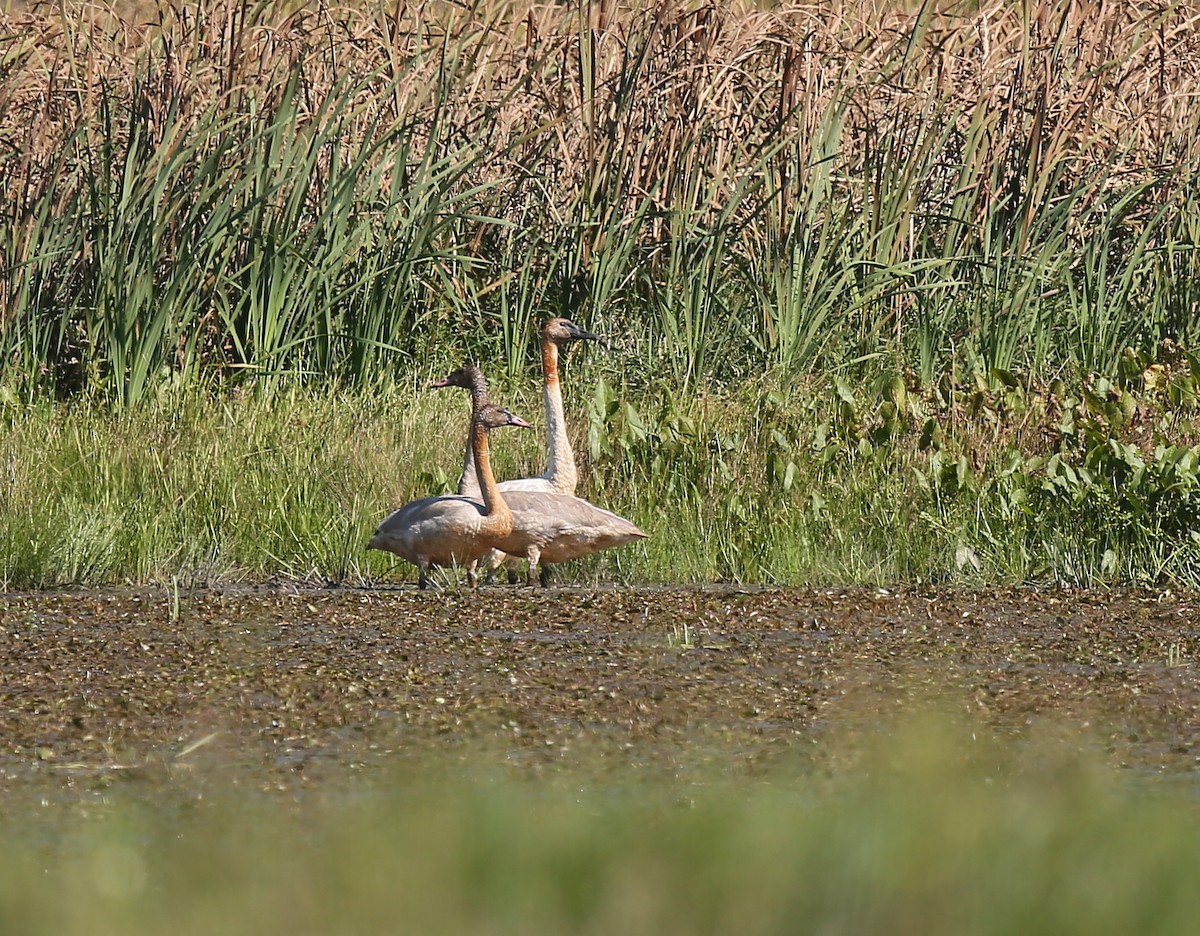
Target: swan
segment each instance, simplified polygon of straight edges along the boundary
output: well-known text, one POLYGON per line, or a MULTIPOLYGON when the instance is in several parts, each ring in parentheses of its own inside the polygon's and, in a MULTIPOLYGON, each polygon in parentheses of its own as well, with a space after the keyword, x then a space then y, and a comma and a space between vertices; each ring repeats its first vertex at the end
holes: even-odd
POLYGON ((482 485, 480 501, 459 495, 436 496, 417 499, 394 511, 381 522, 368 544, 368 548, 391 552, 418 566, 420 589, 428 588, 428 569, 433 566, 466 565, 469 586, 477 587, 477 563, 512 529, 513 517, 498 489, 491 469, 489 449, 489 431, 505 425, 531 428, 531 424, 487 400, 486 383, 481 372, 473 365, 466 365, 432 386, 481 386, 482 392, 472 394, 472 416, 469 436, 482 485))
MULTIPOLYGON (((574 494, 578 481, 574 453, 569 440, 558 373, 559 349, 575 340, 600 340, 598 336, 581 328, 569 319, 557 317, 545 321, 540 329, 543 376, 543 397, 547 429, 547 468, 541 475, 529 478, 507 480, 499 484, 502 491, 532 491, 574 494)), ((457 493, 478 499, 480 489, 469 439, 457 493)))
MULTIPOLYGON (((528 561, 527 585, 533 586, 540 580, 541 564, 554 564, 578 558, 644 538, 646 534, 630 521, 574 495, 554 491, 528 490, 510 487, 511 481, 495 485, 511 513, 512 521, 510 529, 504 533, 491 537, 495 552, 528 561)), ((479 370, 461 369, 433 386, 455 386, 469 390, 474 410, 487 398, 486 380, 479 370)))
POLYGON ((495 549, 514 557, 525 558, 528 562, 527 585, 532 587, 540 581, 540 566, 564 562, 646 538, 646 534, 630 521, 574 495, 532 491, 510 491, 503 495, 512 513, 513 525, 508 534, 493 541, 495 549))

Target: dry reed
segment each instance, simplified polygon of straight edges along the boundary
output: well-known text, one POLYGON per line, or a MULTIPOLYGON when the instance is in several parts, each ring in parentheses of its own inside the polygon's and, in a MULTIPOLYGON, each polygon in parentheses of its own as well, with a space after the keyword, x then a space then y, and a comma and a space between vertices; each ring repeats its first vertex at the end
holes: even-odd
MULTIPOLYGON (((890 159, 903 170, 886 184, 907 186, 902 211, 875 224, 891 231, 872 262, 909 263, 929 253, 915 230, 946 225, 944 254, 967 254, 992 236, 985 219, 1004 214, 1015 251, 1024 249, 1040 214, 1063 198, 1076 180, 1104 174, 1071 211, 1081 240, 1089 236, 1081 217, 1119 183, 1155 180, 1154 195, 1122 210, 1132 238, 1159 206, 1184 195, 1198 162, 1197 72, 1200 67, 1200 11, 1194 4, 964 3, 830 2, 772 5, 700 2, 551 4, 520 2, 349 4, 222 2, 193 4, 10 4, 0 19, 0 215, 11 234, 0 242, 0 301, 5 323, 29 302, 23 271, 39 251, 35 205, 47 197, 63 216, 75 211, 81 192, 63 182, 65 168, 96 160, 99 148, 127 145, 131 112, 168 155, 189 146, 189 134, 208 119, 268 111, 295 89, 298 128, 332 120, 327 104, 340 88, 349 95, 336 115, 339 145, 367 147, 402 125, 414 153, 471 151, 454 186, 478 194, 443 249, 460 261, 439 289, 476 298, 505 287, 513 273, 509 227, 530 235, 522 257, 549 245, 560 228, 569 242, 556 273, 598 302, 637 287, 637 264, 622 266, 603 289, 599 256, 626 240, 652 268, 691 230, 735 232, 734 256, 781 249, 800 233, 817 174, 835 160, 826 185, 868 215, 879 198, 878 174, 890 159), (952 224, 941 218, 944 204, 964 197, 952 224), (914 171, 906 147, 928 153, 914 171)), ((309 210, 317 216, 339 149, 327 141, 313 163, 309 210)), ((60 277, 81 277, 93 245, 85 232, 60 277)), ((368 162, 405 176, 394 149, 383 145, 368 162)), ((168 265, 189 246, 179 241, 160 260, 168 265)))

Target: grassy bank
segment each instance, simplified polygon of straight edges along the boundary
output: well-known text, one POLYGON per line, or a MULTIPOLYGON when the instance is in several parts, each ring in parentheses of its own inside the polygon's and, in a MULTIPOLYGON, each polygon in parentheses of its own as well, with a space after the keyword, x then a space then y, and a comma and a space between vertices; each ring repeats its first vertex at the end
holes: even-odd
POLYGON ((736 765, 716 757, 711 776, 684 783, 650 770, 617 784, 581 760, 533 778, 492 766, 481 752, 454 762, 361 775, 345 789, 310 790, 292 799, 219 784, 198 797, 188 792, 198 779, 184 771, 147 797, 149 779, 128 778, 97 798, 5 813, 0 822, 7 847, 0 859, 0 915, 9 930, 25 934, 258 933, 574 933, 689 934, 818 932, 856 934, 1182 934, 1191 932, 1199 905, 1192 872, 1199 857, 1194 798, 1147 776, 1120 776, 1052 741, 996 744, 956 724, 917 720, 887 740, 877 736, 851 770, 824 771, 802 763, 745 781, 736 765))
MULTIPOLYGON (((567 371, 567 406, 586 497, 635 520, 650 539, 558 570, 558 581, 843 583, 850 582, 1139 582, 1195 585, 1200 579, 1200 468, 1195 424, 1200 363, 1175 349, 1168 364, 1127 358, 1124 378, 1041 385, 996 370, 990 378, 926 387, 886 373, 852 385, 835 377, 782 384, 766 380, 679 397, 668 380, 638 387, 625 382, 612 355, 573 358, 567 371)), ((0 459, 7 476, 0 498, 0 568, 5 588, 135 581, 202 583, 284 577, 350 583, 412 579, 412 568, 363 546, 386 511, 415 497, 454 490, 462 455, 467 400, 452 391, 426 391, 394 385, 382 390, 206 394, 180 389, 115 414, 105 403, 0 405, 0 459)), ((497 473, 503 478, 538 473, 544 464, 542 431, 501 430, 495 440, 497 473)), ((494 395, 541 426, 538 384, 532 373, 521 382, 498 381, 494 395)))

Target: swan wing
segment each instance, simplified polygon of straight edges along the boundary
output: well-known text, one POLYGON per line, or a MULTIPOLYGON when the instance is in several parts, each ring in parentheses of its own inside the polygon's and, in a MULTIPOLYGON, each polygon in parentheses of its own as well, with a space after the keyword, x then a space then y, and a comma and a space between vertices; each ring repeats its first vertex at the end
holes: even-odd
POLYGON ((513 516, 513 532, 500 547, 508 553, 523 554, 531 544, 539 547, 544 561, 554 563, 588 555, 597 551, 622 545, 646 536, 635 524, 576 496, 552 493, 513 492, 505 496, 513 516))
POLYGON ((435 565, 465 564, 481 557, 488 550, 479 541, 478 533, 485 511, 482 504, 457 495, 429 497, 414 501, 396 510, 382 521, 369 542, 367 547, 394 553, 414 563, 423 561, 435 565))

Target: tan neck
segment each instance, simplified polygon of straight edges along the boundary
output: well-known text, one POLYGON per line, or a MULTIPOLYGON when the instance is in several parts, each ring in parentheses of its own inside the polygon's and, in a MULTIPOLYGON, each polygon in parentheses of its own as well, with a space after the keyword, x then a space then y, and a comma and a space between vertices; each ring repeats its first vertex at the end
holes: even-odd
POLYGON ((501 494, 493 474, 490 462, 489 431, 486 426, 478 423, 472 418, 472 446, 485 510, 482 526, 482 532, 489 536, 502 537, 506 536, 511 532, 513 521, 511 512, 501 494))
POLYGON ((547 448, 548 466, 544 476, 561 492, 573 494, 577 484, 577 475, 574 456, 568 436, 558 371, 558 346, 552 341, 543 339, 542 348, 543 370, 544 374, 543 395, 547 427, 548 450, 547 448))
POLYGON ((541 346, 543 371, 545 383, 558 382, 558 345, 552 340, 543 336, 541 346))
MULTIPOLYGON (((475 465, 474 448, 474 429, 473 414, 472 421, 472 427, 466 442, 463 466, 458 485, 458 494, 479 500, 481 496, 480 484, 475 465)), ((486 386, 478 383, 470 389, 471 411, 475 415, 484 404, 487 396, 486 386)))

